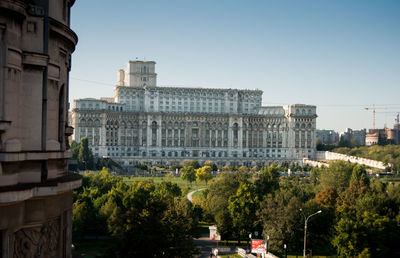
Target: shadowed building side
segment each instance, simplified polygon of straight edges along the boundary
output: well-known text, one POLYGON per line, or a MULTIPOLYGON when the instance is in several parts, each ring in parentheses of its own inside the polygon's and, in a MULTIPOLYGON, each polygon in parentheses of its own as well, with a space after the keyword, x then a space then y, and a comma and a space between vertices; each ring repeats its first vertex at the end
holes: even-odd
POLYGON ((68 126, 68 80, 71 62, 71 56, 77 42, 77 35, 69 28, 70 18, 70 8, 73 4, 74 0, 29 0, 21 1, 1 0, 0 5, 0 122, 0 257, 71 257, 71 229, 72 191, 81 185, 81 176, 67 172, 67 162, 71 155, 67 138, 73 133, 73 128, 68 126))

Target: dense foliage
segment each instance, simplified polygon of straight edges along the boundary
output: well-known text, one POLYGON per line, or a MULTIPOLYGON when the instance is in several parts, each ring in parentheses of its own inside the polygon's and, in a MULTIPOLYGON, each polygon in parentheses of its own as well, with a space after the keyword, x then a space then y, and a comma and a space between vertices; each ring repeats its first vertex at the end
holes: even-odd
MULTIPOLYGON (((76 160, 77 164, 77 170, 100 170, 105 167, 115 170, 119 170, 117 171, 122 174, 122 173, 126 172, 121 166, 121 165, 109 158, 95 158, 92 151, 89 147, 87 137, 82 137, 79 143, 73 141, 71 145, 72 160, 76 160)), ((146 170, 148 166, 144 166, 146 170)), ((139 165, 138 168, 142 168, 139 165)))
POLYGON ((110 250, 107 256, 114 257, 190 257, 197 251, 192 243, 192 232, 198 221, 193 205, 181 194, 181 189, 175 184, 168 182, 163 182, 157 185, 151 182, 135 182, 131 184, 123 183, 122 178, 110 174, 109 170, 105 168, 97 173, 90 172, 84 175, 82 188, 74 193, 73 220, 73 238, 78 239, 87 236, 101 236, 110 237, 115 244, 114 248, 110 250))
POLYGON ((279 171, 284 170, 276 164, 260 169, 260 173, 254 173, 241 167, 233 172, 224 171, 209 183, 208 189, 204 193, 205 198, 200 203, 204 211, 204 218, 208 219, 216 224, 223 239, 234 239, 247 241, 249 233, 257 231, 262 233, 261 238, 265 239, 270 236, 269 245, 273 252, 278 254, 283 252, 283 244, 287 244, 289 252, 300 254, 303 248, 304 218, 300 211, 301 208, 306 216, 321 210, 323 212, 309 219, 307 236, 308 240, 307 249, 317 253, 327 254, 331 255, 336 254, 340 257, 370 256, 375 257, 392 257, 400 255, 400 248, 398 244, 400 237, 396 232, 400 232, 400 185, 385 184, 377 179, 371 179, 367 177, 365 167, 347 162, 337 161, 330 163, 330 168, 312 169, 310 177, 292 176, 279 177, 279 171))
POLYGON ((79 170, 83 170, 94 169, 94 162, 93 155, 88 145, 88 139, 85 137, 83 137, 80 142, 81 143, 72 142, 71 147, 72 154, 72 159, 77 160, 79 170))
POLYGON ((192 243, 193 231, 200 216, 203 220, 215 223, 222 238, 249 242, 248 234, 256 231, 261 234, 257 238, 265 239, 269 236, 269 250, 279 255, 283 252, 283 244, 287 245, 289 253, 302 254, 305 217, 321 209, 322 213, 312 217, 308 222, 307 241, 307 252, 344 257, 396 257, 400 255, 400 234, 400 184, 385 183, 375 178, 369 178, 364 166, 342 161, 331 162, 329 167, 318 168, 300 167, 295 163, 285 168, 275 164, 265 167, 220 167, 218 176, 213 177, 213 165, 209 162, 202 167, 195 161, 186 161, 180 172, 183 179, 191 183, 196 180, 208 182, 207 189, 201 192, 204 198, 194 198, 194 205, 185 198, 177 184, 166 182, 155 184, 151 182, 135 182, 128 184, 123 182, 122 177, 114 176, 106 168, 97 173, 90 172, 83 177, 83 187, 74 193, 73 228, 73 235, 75 239, 87 236, 103 236, 111 238, 115 245, 107 255, 111 257, 192 257, 196 251, 192 243), (309 176, 301 175, 281 176, 281 172, 289 169, 310 171, 309 176))
POLYGON ((319 139, 317 139, 316 146, 317 150, 320 151, 331 151, 337 148, 343 148, 341 147, 352 148, 358 147, 360 146, 356 140, 354 139, 348 140, 344 140, 342 136, 339 141, 335 143, 331 144, 326 144, 322 143, 319 139))

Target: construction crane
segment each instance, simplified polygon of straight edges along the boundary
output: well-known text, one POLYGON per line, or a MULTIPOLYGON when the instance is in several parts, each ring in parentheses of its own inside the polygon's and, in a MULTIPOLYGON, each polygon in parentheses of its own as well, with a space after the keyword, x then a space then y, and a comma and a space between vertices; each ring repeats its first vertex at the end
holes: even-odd
POLYGON ((372 124, 372 129, 377 129, 375 128, 376 114, 376 109, 382 109, 386 110, 395 109, 400 109, 400 107, 390 106, 383 106, 375 107, 375 105, 372 105, 372 107, 366 107, 363 109, 370 111, 368 110, 372 110, 372 116, 373 114, 372 121, 373 119, 372 124))

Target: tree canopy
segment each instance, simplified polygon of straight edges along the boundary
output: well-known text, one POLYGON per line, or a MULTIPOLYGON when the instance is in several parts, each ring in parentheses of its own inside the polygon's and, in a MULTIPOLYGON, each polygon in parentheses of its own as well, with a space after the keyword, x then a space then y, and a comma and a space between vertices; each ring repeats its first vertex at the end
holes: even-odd
POLYGON ((210 166, 203 166, 205 167, 198 168, 196 171, 196 180, 200 182, 203 181, 207 184, 208 181, 212 179, 212 173, 211 175, 212 169, 210 166))
POLYGON ((182 179, 186 180, 187 181, 191 184, 196 180, 196 172, 194 168, 195 167, 189 166, 185 166, 180 170, 182 179))
POLYGON ((115 245, 109 252, 107 256, 120 257, 192 257, 197 251, 193 244, 193 230, 197 223, 198 217, 193 205, 184 197, 178 185, 170 182, 163 182, 157 185, 152 182, 136 182, 129 184, 123 182, 122 177, 114 176, 106 168, 98 173, 91 172, 84 175, 82 187, 74 193, 73 221, 73 234, 74 240, 83 236, 104 235, 110 236, 115 245))

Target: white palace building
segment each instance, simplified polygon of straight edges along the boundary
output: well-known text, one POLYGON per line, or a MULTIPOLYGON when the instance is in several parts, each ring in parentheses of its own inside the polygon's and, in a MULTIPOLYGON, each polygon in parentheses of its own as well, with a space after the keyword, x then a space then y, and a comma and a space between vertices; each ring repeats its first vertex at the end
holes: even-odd
POLYGON ((193 159, 201 161, 212 160, 218 165, 233 165, 262 166, 274 162, 301 162, 303 157, 316 158, 316 106, 300 104, 280 106, 262 106, 262 90, 173 87, 157 86, 157 75, 155 71, 155 61, 129 61, 126 68, 118 71, 118 81, 114 91, 114 98, 105 98, 97 99, 89 98, 74 100, 71 120, 74 131, 73 140, 79 142, 82 137, 87 137, 94 155, 99 157, 108 156, 125 166, 133 166, 139 162, 154 165, 173 165, 182 164, 184 160, 193 159))

